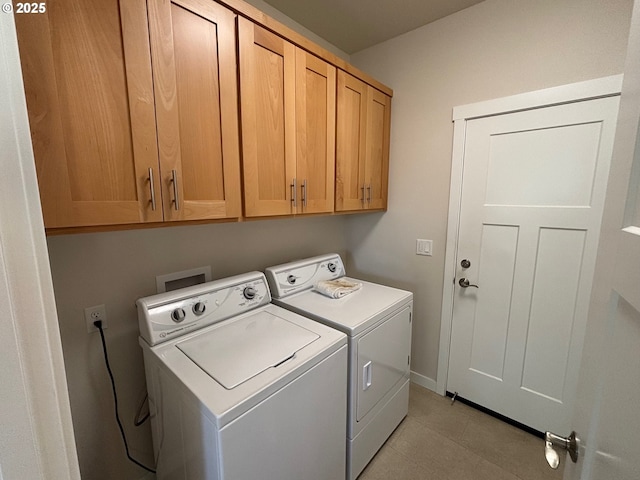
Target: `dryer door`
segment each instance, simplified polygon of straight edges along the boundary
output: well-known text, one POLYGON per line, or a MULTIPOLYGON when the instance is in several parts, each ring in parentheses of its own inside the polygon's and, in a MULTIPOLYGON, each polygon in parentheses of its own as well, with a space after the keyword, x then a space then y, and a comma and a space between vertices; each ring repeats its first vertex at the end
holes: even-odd
POLYGON ((358 378, 356 419, 360 421, 391 391, 402 384, 404 379, 409 378, 409 364, 411 329, 410 317, 411 307, 407 306, 384 321, 372 330, 361 337, 357 342, 358 362, 358 378))

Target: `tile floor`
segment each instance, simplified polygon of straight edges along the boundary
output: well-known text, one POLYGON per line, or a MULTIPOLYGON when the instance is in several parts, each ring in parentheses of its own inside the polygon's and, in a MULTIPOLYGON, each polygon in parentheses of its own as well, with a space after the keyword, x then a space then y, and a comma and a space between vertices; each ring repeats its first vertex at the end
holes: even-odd
POLYGON ((564 457, 559 469, 554 471, 548 467, 543 455, 543 440, 459 402, 452 404, 450 400, 415 384, 411 384, 408 415, 377 454, 357 480, 561 480, 564 463, 564 457))

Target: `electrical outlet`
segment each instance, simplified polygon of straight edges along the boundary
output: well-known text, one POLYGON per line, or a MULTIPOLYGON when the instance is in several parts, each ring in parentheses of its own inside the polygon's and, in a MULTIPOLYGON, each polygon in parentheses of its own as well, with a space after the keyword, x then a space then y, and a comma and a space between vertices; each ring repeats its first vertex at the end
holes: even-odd
POLYGON ((107 321, 106 308, 104 304, 85 308, 85 319, 87 327, 87 332, 92 333, 98 331, 97 327, 94 324, 95 321, 100 320, 102 321, 102 328, 105 329, 107 328, 107 321))

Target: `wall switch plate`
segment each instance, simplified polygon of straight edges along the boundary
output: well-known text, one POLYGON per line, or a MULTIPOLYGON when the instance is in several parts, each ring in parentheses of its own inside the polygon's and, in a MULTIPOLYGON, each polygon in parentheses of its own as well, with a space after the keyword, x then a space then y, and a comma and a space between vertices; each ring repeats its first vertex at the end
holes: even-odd
POLYGON ((417 239, 416 244, 416 254, 419 255, 432 256, 432 252, 433 242, 432 240, 421 239, 417 239))
POLYGON ((84 312, 85 314, 85 319, 87 327, 87 332, 90 333, 97 332, 98 328, 92 323, 98 320, 102 320, 102 326, 103 330, 107 328, 107 323, 106 308, 104 304, 85 308, 84 312))

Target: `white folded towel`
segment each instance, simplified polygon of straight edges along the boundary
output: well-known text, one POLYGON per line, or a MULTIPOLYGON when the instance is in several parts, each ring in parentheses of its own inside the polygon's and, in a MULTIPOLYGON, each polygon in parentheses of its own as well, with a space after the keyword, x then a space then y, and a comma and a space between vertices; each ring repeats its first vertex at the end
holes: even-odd
POLYGON ((358 290, 362 287, 362 283, 357 283, 341 278, 340 279, 321 281, 316 285, 316 291, 331 298, 338 299, 358 290))

